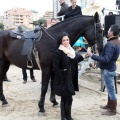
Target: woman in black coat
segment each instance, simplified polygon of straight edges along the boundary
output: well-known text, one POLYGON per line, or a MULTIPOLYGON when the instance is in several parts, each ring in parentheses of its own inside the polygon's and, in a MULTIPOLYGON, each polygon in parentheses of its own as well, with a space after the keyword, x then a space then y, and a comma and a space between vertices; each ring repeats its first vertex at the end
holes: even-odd
POLYGON ((53 58, 53 70, 55 74, 54 82, 53 87, 54 85, 54 91, 56 95, 61 96, 61 120, 73 120, 73 118, 71 116, 71 110, 72 102, 73 100, 72 95, 75 95, 75 91, 79 91, 78 82, 78 58, 80 62, 81 60, 82 62, 83 58, 82 56, 76 57, 75 51, 74 50, 70 45, 70 41, 67 33, 63 33, 59 36, 58 41, 58 48, 55 52, 53 58))
POLYGON ((81 7, 77 5, 76 4, 76 0, 70 0, 71 2, 71 6, 69 7, 68 8, 65 14, 64 19, 69 19, 67 18, 73 17, 78 15, 82 15, 81 7))

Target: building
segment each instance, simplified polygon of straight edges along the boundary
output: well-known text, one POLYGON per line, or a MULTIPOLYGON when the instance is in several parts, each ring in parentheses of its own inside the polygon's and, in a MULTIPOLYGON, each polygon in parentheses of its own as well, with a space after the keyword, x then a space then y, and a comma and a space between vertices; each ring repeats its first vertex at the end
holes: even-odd
POLYGON ((12 29, 16 28, 20 25, 27 26, 28 28, 33 29, 33 25, 29 23, 31 23, 34 22, 32 21, 38 18, 34 17, 36 15, 37 17, 38 12, 33 11, 31 10, 27 10, 24 8, 14 8, 16 9, 7 10, 5 13, 5 29, 12 29))
POLYGON ((58 12, 60 8, 59 1, 57 0, 53 0, 53 16, 54 18, 57 17, 57 12, 58 12))
POLYGON ((52 11, 48 11, 44 13, 46 14, 43 15, 43 17, 45 20, 51 20, 49 19, 53 18, 53 12, 52 11))
POLYGON ((34 10, 32 10, 32 13, 33 21, 37 21, 39 19, 38 12, 34 10))
POLYGON ((43 14, 43 17, 46 21, 47 24, 47 28, 50 24, 51 20, 52 17, 53 19, 53 12, 51 11, 47 11, 47 13, 46 11, 44 16, 43 14))
POLYGON ((0 16, 0 23, 3 23, 4 25, 5 20, 4 16, 0 16))

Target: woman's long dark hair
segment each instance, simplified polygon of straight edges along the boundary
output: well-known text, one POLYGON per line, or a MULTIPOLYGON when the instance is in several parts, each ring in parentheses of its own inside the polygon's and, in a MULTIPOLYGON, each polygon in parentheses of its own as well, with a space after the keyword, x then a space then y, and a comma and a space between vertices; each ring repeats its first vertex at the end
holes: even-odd
POLYGON ((63 32, 58 36, 57 40, 58 39, 57 47, 58 46, 59 48, 60 44, 62 44, 62 39, 64 36, 68 36, 69 37, 68 33, 64 32, 63 32))

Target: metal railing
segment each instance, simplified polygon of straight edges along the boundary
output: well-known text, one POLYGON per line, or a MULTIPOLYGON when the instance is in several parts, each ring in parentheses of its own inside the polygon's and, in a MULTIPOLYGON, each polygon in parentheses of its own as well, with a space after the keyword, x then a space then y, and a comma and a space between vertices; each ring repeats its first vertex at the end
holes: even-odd
POLYGON ((54 18, 56 19, 60 19, 61 22, 62 20, 63 22, 64 18, 65 15, 61 16, 58 16, 54 18))

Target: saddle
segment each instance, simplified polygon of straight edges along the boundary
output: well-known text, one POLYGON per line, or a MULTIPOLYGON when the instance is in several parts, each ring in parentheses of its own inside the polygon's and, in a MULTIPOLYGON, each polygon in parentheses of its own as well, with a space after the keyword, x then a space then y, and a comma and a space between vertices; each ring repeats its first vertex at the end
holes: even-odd
POLYGON ((33 30, 28 31, 24 31, 21 26, 18 26, 18 29, 16 30, 11 31, 10 34, 11 37, 23 40, 30 39, 36 39, 40 37, 41 28, 38 26, 33 30))
POLYGON ((18 29, 16 30, 11 31, 10 34, 11 37, 14 38, 21 40, 25 41, 24 42, 21 54, 24 55, 28 56, 27 57, 27 66, 28 68, 32 68, 33 67, 31 55, 34 45, 35 40, 36 41, 39 41, 42 35, 41 27, 37 26, 34 30, 26 31, 23 30, 21 26, 18 26, 18 29))

